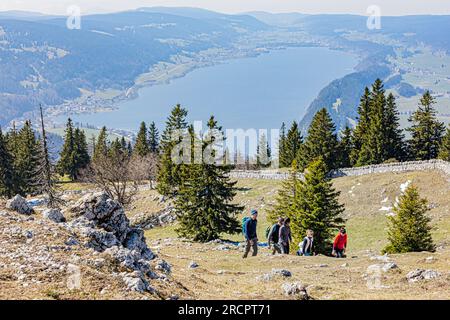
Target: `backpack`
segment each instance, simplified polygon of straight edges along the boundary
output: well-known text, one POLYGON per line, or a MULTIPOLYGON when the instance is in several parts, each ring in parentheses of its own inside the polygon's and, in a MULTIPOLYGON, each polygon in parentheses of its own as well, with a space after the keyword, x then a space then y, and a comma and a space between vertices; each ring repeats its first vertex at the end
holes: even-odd
POLYGON ((250 220, 250 217, 246 216, 248 217, 244 217, 242 220, 242 231, 243 235, 247 235, 246 234, 247 221, 250 220))
POLYGON ((272 225, 272 226, 267 228, 266 233, 266 237, 268 240, 269 243, 271 240, 275 240, 273 241, 274 243, 278 242, 280 226, 277 224, 272 225))

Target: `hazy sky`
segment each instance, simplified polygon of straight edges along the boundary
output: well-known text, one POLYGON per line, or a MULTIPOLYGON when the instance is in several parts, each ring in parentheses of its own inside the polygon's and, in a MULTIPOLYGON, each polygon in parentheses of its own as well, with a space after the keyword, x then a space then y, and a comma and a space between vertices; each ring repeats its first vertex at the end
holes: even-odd
POLYGON ((78 5, 81 9, 82 13, 107 12, 125 10, 145 6, 181 6, 198 7, 222 12, 231 13, 250 11, 289 12, 316 13, 349 13, 366 15, 367 8, 371 5, 378 5, 381 9, 382 14, 387 15, 432 14, 450 14, 450 0, 0 0, 0 11, 13 10, 25 10, 56 14, 66 14, 67 8, 72 5, 78 5))

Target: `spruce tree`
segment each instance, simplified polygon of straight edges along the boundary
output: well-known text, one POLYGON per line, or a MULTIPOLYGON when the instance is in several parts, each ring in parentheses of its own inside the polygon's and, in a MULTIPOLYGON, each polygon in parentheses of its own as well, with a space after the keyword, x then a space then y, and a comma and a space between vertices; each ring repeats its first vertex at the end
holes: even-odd
POLYGON ((15 192, 15 179, 14 175, 15 175, 13 164, 13 160, 11 155, 8 149, 6 138, 3 134, 1 127, 0 128, 0 196, 3 196, 9 198, 13 197, 15 192))
POLYGON ((347 125, 343 131, 341 132, 340 139, 338 145, 338 159, 339 167, 342 168, 347 168, 352 166, 351 159, 351 155, 354 149, 353 134, 353 132, 351 128, 347 125))
POLYGON ((404 141, 403 143, 404 136, 400 128, 399 117, 399 113, 396 104, 394 95, 390 92, 386 100, 385 120, 383 125, 385 134, 385 140, 386 158, 389 159, 403 160, 405 156, 404 151, 404 141))
POLYGON ((437 120, 437 113, 433 106, 435 102, 429 91, 426 91, 421 100, 418 108, 408 120, 413 124, 407 130, 411 132, 411 139, 409 142, 409 150, 415 160, 428 160, 437 158, 439 153, 439 149, 445 129, 445 127, 443 123, 437 120))
POLYGON ((445 160, 450 162, 450 124, 449 127, 448 127, 445 135, 442 140, 441 147, 440 145, 439 159, 445 160))
POLYGON ((313 161, 320 157, 323 159, 329 171, 330 170, 338 167, 338 159, 337 148, 338 144, 337 137, 335 133, 335 126, 327 110, 323 108, 315 114, 315 115, 308 130, 308 134, 303 147, 302 156, 298 161, 302 169, 308 166, 313 161))
POLYGON ((106 127, 102 127, 102 128, 97 138, 97 142, 96 142, 92 159, 94 161, 107 155, 108 149, 107 135, 107 131, 106 127))
POLYGON ((293 164, 292 163, 299 153, 302 147, 303 143, 303 138, 299 129, 298 125, 296 121, 294 121, 291 126, 287 134, 286 139, 284 145, 284 164, 289 167, 293 164))
POLYGON ((289 178, 283 181, 281 187, 278 191, 275 203, 273 207, 269 211, 267 218, 268 221, 272 224, 276 223, 279 217, 286 217, 289 212, 292 212, 292 208, 300 180, 299 179, 299 168, 297 164, 296 160, 294 160, 290 169, 289 170, 289 178))
POLYGON ((69 118, 67 122, 65 132, 64 143, 57 166, 58 173, 62 176, 68 173, 70 180, 75 181, 77 168, 76 169, 75 150, 74 129, 73 124, 71 119, 69 118))
MULTIPOLYGON (((182 141, 184 135, 188 134, 187 132, 188 126, 186 120, 187 114, 187 110, 181 107, 181 105, 177 105, 172 109, 171 113, 166 122, 166 127, 163 133, 161 141, 160 148, 162 154, 158 172, 158 181, 157 190, 163 195, 171 197, 176 195, 179 187, 182 182, 183 178, 182 170, 183 164, 177 164, 173 162, 172 155, 172 151, 175 146, 182 141)), ((181 157, 184 155, 178 155, 181 157)))
POLYGON ((363 142, 356 165, 361 166, 381 163, 387 160, 386 144, 387 144, 385 131, 386 99, 383 84, 381 80, 377 79, 372 86, 372 91, 370 97, 369 106, 370 110, 369 115, 370 120, 367 134, 365 139, 363 142))
POLYGON ((324 254, 330 254, 331 242, 334 232, 345 222, 341 215, 344 211, 344 206, 339 203, 338 198, 340 193, 333 188, 331 179, 327 177, 328 169, 323 159, 319 158, 311 163, 305 171, 304 179, 297 184, 292 205, 287 215, 291 220, 291 227, 293 237, 297 243, 301 241, 305 235, 308 229, 312 229, 314 233, 316 252, 324 254))
POLYGON ((283 121, 280 131, 280 135, 278 147, 278 160, 279 166, 282 168, 290 166, 288 165, 286 159, 286 152, 285 148, 286 140, 286 127, 284 122, 283 121))
MULTIPOLYGON (((231 182, 228 175, 232 167, 228 165, 219 165, 203 160, 201 164, 196 163, 187 165, 184 168, 187 172, 180 186, 177 197, 175 201, 175 206, 179 216, 179 226, 176 232, 181 236, 189 238, 195 241, 206 242, 219 238, 221 234, 226 233, 232 234, 240 232, 240 225, 236 215, 243 210, 243 207, 231 203, 236 193, 235 182, 231 182)), ((209 148, 214 144, 214 136, 208 135, 202 140, 202 150, 209 148)), ((209 130, 222 130, 212 116, 208 123, 209 130)), ((214 150, 209 149, 212 158, 216 157, 214 150)))
POLYGON ((426 214, 428 210, 427 200, 420 197, 417 187, 410 185, 401 197, 398 205, 394 209, 395 215, 388 218, 389 222, 388 238, 389 244, 383 250, 384 253, 401 253, 427 251, 434 251, 435 249, 431 235, 430 219, 426 214))
POLYGON ((270 167, 271 163, 271 150, 265 134, 263 133, 262 132, 257 148, 257 164, 258 168, 265 168, 270 167))
POLYGON ((358 108, 358 122, 354 130, 353 135, 353 142, 354 148, 352 151, 350 156, 351 164, 354 165, 357 163, 360 155, 361 149, 367 139, 370 123, 370 91, 368 87, 366 87, 360 101, 358 108))
POLYGON ((30 121, 26 121, 23 127, 19 131, 16 140, 17 146, 13 155, 14 159, 14 166, 18 176, 18 189, 21 195, 34 194, 36 190, 34 182, 39 159, 39 144, 36 138, 34 130, 32 128, 30 121))
POLYGON ((145 122, 142 122, 140 126, 139 132, 138 132, 135 145, 134 144, 133 154, 142 157, 144 157, 149 154, 150 151, 147 136, 147 128, 145 122))
POLYGON ((80 171, 84 169, 88 166, 90 162, 90 158, 85 134, 82 129, 76 128, 74 132, 74 147, 75 163, 75 167, 73 179, 76 180, 79 178, 80 171))
POLYGON ((152 122, 149 127, 149 148, 150 152, 154 153, 158 153, 159 151, 159 132, 156 126, 155 122, 152 122))

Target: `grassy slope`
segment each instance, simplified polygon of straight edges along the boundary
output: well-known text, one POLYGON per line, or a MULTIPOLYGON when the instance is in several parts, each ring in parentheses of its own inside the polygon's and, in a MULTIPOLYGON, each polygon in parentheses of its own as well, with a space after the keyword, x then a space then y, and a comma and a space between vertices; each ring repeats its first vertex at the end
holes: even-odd
MULTIPOLYGON (((233 299, 283 298, 281 284, 287 281, 299 281, 310 286, 309 290, 313 297, 321 299, 411 299, 450 298, 449 292, 445 289, 449 284, 448 272, 450 259, 450 250, 444 246, 450 242, 450 183, 437 172, 413 172, 370 175, 358 177, 345 177, 333 180, 335 187, 341 191, 340 201, 346 205, 347 226, 349 235, 349 258, 340 260, 322 256, 306 258, 292 255, 284 257, 271 257, 267 249, 261 248, 259 257, 242 260, 240 250, 232 247, 229 251, 217 250, 218 244, 196 244, 177 239, 173 226, 153 229, 146 232, 149 243, 161 256, 173 265, 174 277, 190 290, 186 298, 233 299), (428 199, 433 208, 430 212, 434 228, 433 233, 435 241, 441 248, 435 253, 416 253, 391 256, 400 268, 381 275, 381 284, 387 288, 376 290, 368 290, 366 277, 367 267, 380 262, 370 260, 369 255, 380 251, 386 242, 386 211, 379 211, 382 206, 388 207, 400 193, 400 185, 409 180, 418 185, 422 196, 428 199), (405 279, 406 273, 417 268, 439 270, 444 276, 437 280, 419 284, 410 284, 405 279), (272 268, 287 268, 294 274, 290 280, 276 279, 268 282, 258 281, 256 277, 271 271, 272 268), (187 267, 188 263, 193 260, 200 264, 200 268, 192 270, 187 267), (432 264, 425 262, 425 258, 433 255, 435 259, 432 264)), ((261 239, 268 224, 265 218, 267 211, 274 200, 280 181, 259 180, 242 180, 238 182, 239 191, 235 201, 246 206, 246 213, 251 208, 259 209, 260 214, 258 231, 261 239)), ((147 197, 138 200, 136 206, 142 210, 148 205, 152 206, 147 197)), ((242 240, 241 235, 225 235, 224 238, 232 240, 242 240)))

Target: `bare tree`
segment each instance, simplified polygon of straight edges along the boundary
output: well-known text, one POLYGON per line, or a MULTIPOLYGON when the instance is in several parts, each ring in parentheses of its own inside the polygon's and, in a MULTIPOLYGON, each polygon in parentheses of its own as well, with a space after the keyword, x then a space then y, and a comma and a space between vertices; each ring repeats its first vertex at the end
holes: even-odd
POLYGON ((64 201, 59 197, 57 187, 54 178, 54 168, 50 161, 48 147, 46 132, 44 122, 42 104, 40 106, 41 134, 39 156, 37 171, 35 174, 35 179, 33 183, 36 187, 37 192, 44 195, 48 198, 48 207, 52 208, 56 208, 60 206, 64 201))
POLYGON ((155 189, 155 183, 157 176, 158 165, 158 161, 159 157, 156 153, 150 153, 144 157, 136 156, 132 156, 130 164, 133 174, 133 180, 141 182, 148 181, 151 189, 155 189))

